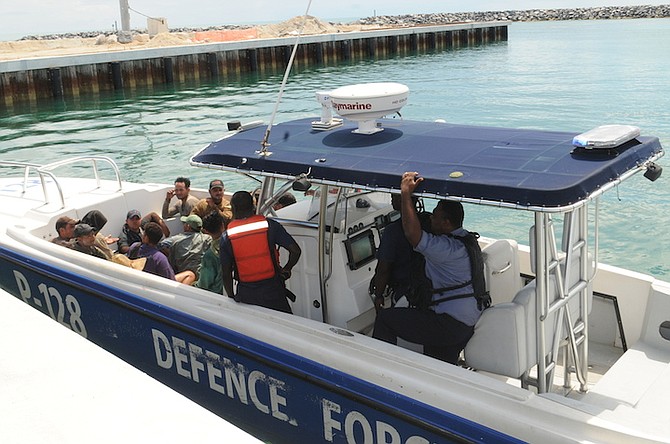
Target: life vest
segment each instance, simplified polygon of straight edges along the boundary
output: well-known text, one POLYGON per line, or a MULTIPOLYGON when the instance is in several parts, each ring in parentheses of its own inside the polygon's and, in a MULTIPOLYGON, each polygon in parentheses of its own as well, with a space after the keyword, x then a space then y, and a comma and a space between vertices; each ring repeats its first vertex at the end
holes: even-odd
POLYGON ((466 248, 471 266, 471 280, 452 286, 435 289, 425 273, 425 258, 419 253, 413 252, 411 267, 411 278, 410 289, 407 296, 410 306, 425 309, 449 300, 473 297, 477 300, 477 306, 480 311, 488 308, 491 304, 490 294, 486 289, 483 255, 477 241, 479 234, 475 232, 471 232, 463 236, 448 234, 448 236, 461 241, 466 248), (432 296, 467 287, 471 284, 474 292, 450 296, 436 298, 432 296))
POLYGON ((268 232, 269 226, 267 219, 261 215, 255 215, 245 219, 233 220, 228 224, 227 235, 231 243, 235 265, 236 277, 240 282, 250 283, 268 279, 277 276, 277 252, 269 244, 268 232))
POLYGON ((462 242, 465 247, 469 257, 471 268, 471 280, 461 284, 449 287, 432 290, 434 294, 440 293, 465 287, 472 284, 474 293, 470 293, 447 297, 440 298, 431 302, 431 305, 436 305, 442 302, 449 300, 471 297, 475 298, 477 302, 477 308, 481 311, 491 306, 491 298, 489 293, 486 288, 483 256, 477 240, 479 238, 479 234, 475 232, 471 232, 464 236, 458 236, 450 234, 447 235, 462 242))

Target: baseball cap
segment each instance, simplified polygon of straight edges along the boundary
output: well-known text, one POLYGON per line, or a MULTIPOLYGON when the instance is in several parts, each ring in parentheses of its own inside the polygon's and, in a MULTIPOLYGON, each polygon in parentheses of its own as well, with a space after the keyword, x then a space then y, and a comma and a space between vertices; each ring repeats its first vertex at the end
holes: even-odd
POLYGON ((87 224, 83 223, 76 225, 74 231, 74 237, 86 236, 87 235, 91 233, 95 233, 96 229, 87 224))
POLYGON ((222 181, 223 180, 216 179, 214 180, 212 180, 209 185, 209 189, 211 190, 215 188, 219 188, 224 189, 224 185, 222 181))
POLYGON ((198 215, 192 214, 188 216, 183 216, 180 218, 181 222, 186 223, 192 228, 195 229, 201 229, 202 227, 202 220, 198 215))
POLYGON ((79 221, 71 218, 67 216, 63 216, 59 218, 58 218, 55 225, 57 231, 62 228, 70 224, 75 225, 79 223, 79 221))
POLYGON ((134 209, 129 211, 128 211, 126 219, 130 219, 134 217, 136 217, 141 218, 141 214, 138 210, 134 209))

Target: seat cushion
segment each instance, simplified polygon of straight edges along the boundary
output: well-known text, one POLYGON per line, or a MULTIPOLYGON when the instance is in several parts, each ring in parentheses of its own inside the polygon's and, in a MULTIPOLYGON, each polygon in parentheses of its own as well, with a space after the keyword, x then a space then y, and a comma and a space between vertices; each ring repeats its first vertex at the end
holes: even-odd
POLYGON ((527 369, 526 342, 526 336, 524 316, 524 308, 520 305, 512 302, 495 305, 485 310, 476 325, 473 336, 468 343, 464 352, 467 365, 476 369, 516 378, 520 377, 527 369))

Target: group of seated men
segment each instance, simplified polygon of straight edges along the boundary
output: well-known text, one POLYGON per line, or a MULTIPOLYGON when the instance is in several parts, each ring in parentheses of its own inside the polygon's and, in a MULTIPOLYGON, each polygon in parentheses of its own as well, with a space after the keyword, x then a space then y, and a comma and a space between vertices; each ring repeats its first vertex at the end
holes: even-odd
POLYGON ((224 196, 224 182, 218 179, 212 180, 209 185, 209 197, 200 199, 190 194, 190 179, 179 176, 174 183, 175 187, 166 193, 161 216, 154 212, 144 215, 135 209, 129 211, 117 238, 100 234, 108 219, 98 210, 91 210, 80 221, 64 216, 58 219, 55 226, 58 235, 52 242, 81 252, 157 275, 222 294, 223 287, 219 254, 219 240, 233 217, 231 204, 224 196), (183 226, 183 231, 172 236, 164 219, 179 215, 183 226), (111 249, 115 243, 117 248, 111 249))
MULTIPOLYGON (((278 222, 256 214, 258 199, 255 192, 236 192, 229 203, 224 197, 224 183, 220 180, 212 180, 209 185, 209 197, 200 200, 190 195, 190 180, 179 176, 175 182, 175 188, 167 192, 162 209, 162 219, 156 212, 143 216, 138 210, 129 210, 118 238, 99 234, 108 219, 98 210, 89 211, 79 222, 64 215, 55 222, 58 235, 54 242, 94 256, 134 267, 150 273, 222 294, 226 294, 239 302, 262 306, 289 313, 291 308, 286 299, 296 297, 286 289, 284 281, 288 279, 302 252, 293 238, 278 222), (164 219, 179 214, 184 231, 171 236, 164 219), (284 266, 279 265, 278 255, 280 245, 290 253, 284 266), (116 252, 108 246, 117 243, 116 252), (234 277, 239 282, 236 289, 233 285, 234 277)), ((401 212, 401 219, 387 227, 380 243, 379 258, 374 279, 374 302, 377 312, 373 332, 373 338, 395 344, 398 338, 423 345, 425 354, 454 364, 458 363, 459 355, 474 333, 474 326, 486 305, 481 305, 476 293, 477 279, 483 281, 483 270, 475 273, 472 258, 465 239, 472 239, 481 257, 475 236, 463 228, 464 211, 461 202, 440 201, 423 225, 412 194, 423 180, 416 172, 407 172, 401 177, 401 195, 393 195, 392 206, 401 212), (415 308, 396 306, 384 309, 384 291, 388 286, 399 296, 410 296, 408 282, 413 250, 422 255, 425 265, 421 271, 430 281, 428 308, 415 308)), ((274 211, 296 201, 290 199, 275 202, 274 211)))
MULTIPOLYGON (((278 222, 256 214, 257 200, 247 191, 237 191, 229 203, 224 197, 223 181, 213 179, 209 187, 210 197, 196 201, 189 197, 189 180, 178 177, 173 190, 167 192, 162 216, 181 215, 180 219, 184 226, 184 232, 171 236, 161 217, 154 213, 142 217, 137 210, 130 210, 119 238, 104 237, 99 233, 107 219, 98 211, 90 211, 79 222, 64 216, 56 222, 58 237, 53 241, 92 255, 124 263, 119 258, 143 261, 142 270, 203 288, 232 297, 239 302, 263 306, 290 313, 291 309, 285 298, 295 297, 284 285, 301 254, 300 247, 278 222), (279 266, 278 255, 280 245, 290 253, 285 266, 279 266), (117 241, 118 251, 113 253, 108 245, 117 241), (232 287, 234 277, 238 283, 237 288, 232 287), (171 205, 173 196, 179 201, 171 205)), ((491 302, 485 287, 481 250, 477 242, 478 235, 463 229, 464 210, 461 202, 441 200, 423 225, 413 194, 424 179, 416 172, 405 172, 400 181, 400 198, 393 198, 393 207, 401 212, 401 220, 385 229, 381 247, 374 282, 375 307, 378 311, 372 337, 395 344, 398 338, 423 345, 425 354, 456 364, 463 349, 474 332, 474 327, 482 312, 491 302), (401 277, 390 268, 410 268, 413 251, 422 255, 420 274, 431 282, 425 294, 427 307, 396 306, 384 309, 384 289, 390 286, 394 292, 410 298, 411 294, 407 286, 388 278, 401 277), (398 260, 403 254, 407 256, 404 262, 398 260)))

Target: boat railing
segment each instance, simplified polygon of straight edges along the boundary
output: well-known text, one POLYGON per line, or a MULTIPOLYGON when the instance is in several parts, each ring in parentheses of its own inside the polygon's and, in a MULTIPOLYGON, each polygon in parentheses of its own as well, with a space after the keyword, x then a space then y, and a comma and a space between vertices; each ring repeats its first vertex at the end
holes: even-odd
POLYGON ((43 165, 25 162, 1 161, 0 166, 17 167, 24 168, 24 176, 22 194, 25 194, 28 186, 31 169, 35 171, 39 176, 45 203, 46 204, 52 204, 47 187, 47 179, 50 179, 56 187, 61 208, 65 208, 65 200, 62 186, 57 177, 52 170, 65 166, 80 163, 91 162, 97 189, 101 188, 101 183, 100 172, 98 164, 100 162, 106 163, 113 170, 115 177, 115 181, 118 185, 117 191, 122 191, 122 183, 119 169, 115 162, 110 158, 105 156, 80 156, 62 160, 43 165))
POLYGON ((42 166, 34 163, 25 162, 11 161, 0 161, 0 167, 11 167, 24 168, 24 178, 22 188, 22 195, 26 193, 31 168, 36 170, 42 166))

